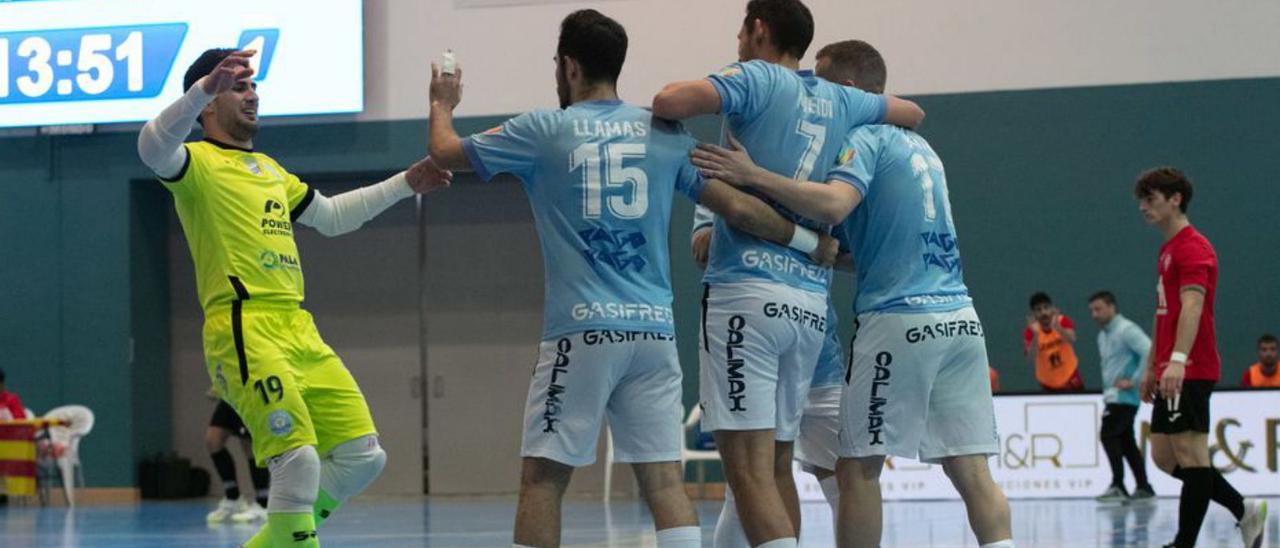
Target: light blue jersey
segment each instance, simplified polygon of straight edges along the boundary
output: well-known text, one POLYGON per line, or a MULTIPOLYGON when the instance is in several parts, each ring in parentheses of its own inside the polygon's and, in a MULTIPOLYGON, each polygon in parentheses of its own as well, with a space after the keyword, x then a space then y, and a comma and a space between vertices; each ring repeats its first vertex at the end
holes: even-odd
POLYGON ((669 267, 669 237, 670 211, 676 189, 696 201, 705 183, 687 157, 696 140, 677 123, 654 118, 650 111, 614 100, 577 103, 566 109, 537 111, 518 116, 491 130, 464 139, 463 148, 477 174, 486 181, 501 173, 509 173, 521 179, 532 206, 544 260, 545 288, 544 339, 587 330, 623 330, 674 334, 669 267))
POLYGON ((841 165, 830 172, 828 179, 851 184, 863 194, 863 201, 841 227, 841 239, 851 248, 857 272, 857 294, 854 304, 854 314, 883 311, 906 312, 943 312, 957 310, 972 304, 962 277, 962 266, 951 211, 943 164, 926 140, 912 131, 888 125, 860 127, 850 134, 840 155, 841 165))
POLYGON ((1151 348, 1151 341, 1138 325, 1118 313, 1110 322, 1099 331, 1097 339, 1101 363, 1105 403, 1139 406, 1141 402, 1138 389, 1145 371, 1147 356, 1151 348), (1119 389, 1114 385, 1121 379, 1129 379, 1133 385, 1127 389, 1119 389))
MULTIPOLYGON (((821 351, 811 384, 812 388, 837 385, 843 382, 845 367, 845 357, 838 336, 836 327, 838 319, 829 290, 826 323, 827 328, 821 351)), ((699 204, 695 210, 695 214, 691 234, 696 234, 699 230, 713 226, 717 217, 714 213, 699 204)))
MULTIPOLYGON (((882 122, 888 105, 883 97, 825 81, 809 73, 797 73, 779 65, 757 60, 734 64, 708 78, 721 98, 721 110, 733 134, 744 146, 756 164, 775 173, 799 180, 825 181, 828 169, 834 165, 844 137, 857 126, 882 122)), ((806 254, 734 229, 724 222, 716 220, 708 267, 703 280, 708 283, 728 283, 763 280, 815 292, 825 292, 830 276, 830 269, 814 264, 806 254)), ((815 229, 816 225, 766 199, 790 221, 815 229)))

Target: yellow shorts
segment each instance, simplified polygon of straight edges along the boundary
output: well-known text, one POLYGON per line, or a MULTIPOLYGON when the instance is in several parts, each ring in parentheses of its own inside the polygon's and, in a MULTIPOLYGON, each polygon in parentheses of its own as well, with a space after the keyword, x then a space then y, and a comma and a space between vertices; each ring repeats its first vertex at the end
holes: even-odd
POLYGON ((259 466, 264 466, 268 459, 298 447, 313 444, 322 456, 341 442, 377 433, 368 406, 354 379, 336 354, 320 337, 311 315, 294 304, 242 301, 207 311, 203 331, 204 349, 208 373, 218 395, 236 410, 252 437, 254 455, 259 466))

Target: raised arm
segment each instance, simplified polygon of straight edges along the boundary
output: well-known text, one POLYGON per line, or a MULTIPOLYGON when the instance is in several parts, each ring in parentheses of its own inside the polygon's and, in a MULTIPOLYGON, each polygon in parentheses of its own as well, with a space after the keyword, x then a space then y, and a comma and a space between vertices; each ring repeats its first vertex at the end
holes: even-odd
POLYGON ((692 163, 700 169, 704 176, 755 189, 801 216, 826 224, 833 225, 842 222, 862 200, 862 193, 855 186, 836 181, 821 183, 791 179, 755 165, 746 151, 733 136, 728 135, 729 148, 708 144, 700 144, 691 154, 692 163))
POLYGON ((193 128, 200 113, 218 94, 231 88, 238 81, 252 76, 253 70, 249 65, 249 60, 256 52, 252 50, 243 50, 231 53, 218 64, 211 73, 200 79, 179 99, 167 107, 155 118, 147 122, 140 132, 137 145, 140 159, 158 176, 165 179, 173 179, 181 176, 188 160, 188 153, 183 143, 193 128))
POLYGON ((667 85, 653 98, 652 110, 656 116, 674 120, 682 120, 700 115, 720 113, 721 109, 721 97, 709 80, 704 79, 671 83, 667 85))
POLYGON ((1053 317, 1050 323, 1052 329, 1055 331, 1070 344, 1074 344, 1077 339, 1073 323, 1070 328, 1064 323, 1066 316, 1063 315, 1055 308, 1053 317))
POLYGON ((455 75, 442 74, 434 62, 431 66, 430 101, 430 116, 429 152, 436 165, 447 170, 472 168, 471 164, 463 149, 462 140, 453 126, 453 112, 462 99, 462 69, 460 65, 455 69, 455 75))

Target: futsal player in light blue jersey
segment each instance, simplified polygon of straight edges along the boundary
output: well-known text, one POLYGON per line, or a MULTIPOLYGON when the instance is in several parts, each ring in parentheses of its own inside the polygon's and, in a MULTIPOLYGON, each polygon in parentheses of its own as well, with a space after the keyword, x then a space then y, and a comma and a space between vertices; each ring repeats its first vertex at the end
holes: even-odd
MULTIPOLYGON (((829 292, 826 323, 828 327, 813 375, 795 443, 794 460, 800 463, 804 470, 814 475, 833 514, 838 514, 839 490, 835 476, 835 470, 838 457, 839 410, 847 359, 838 337, 837 328, 838 318, 829 292)), ((745 534, 732 489, 726 488, 725 500, 717 520, 713 545, 717 548, 738 548, 751 545, 745 534)), ((701 268, 705 268, 715 216, 703 206, 697 206, 691 233, 691 248, 695 262, 701 268)), ((848 250, 841 248, 841 254, 847 255, 848 250)))
MULTIPOLYGON (((826 295, 830 269, 806 266, 801 252, 747 235, 717 220, 714 225, 706 274, 700 368, 700 389, 704 429, 712 430, 750 542, 770 548, 794 545, 800 526, 799 500, 791 474, 792 448, 826 328, 826 295)), ((655 115, 678 119, 709 114, 723 114, 730 129, 764 168, 795 179, 823 181, 839 150, 841 139, 857 125, 886 122, 915 126, 925 115, 914 103, 842 87, 796 70, 813 37, 813 16, 800 0, 750 0, 738 38, 739 61, 704 79, 669 84, 653 100, 655 115)), ((812 227, 817 225, 783 209, 788 218, 812 227)))
MULTIPOLYGON (((507 172, 520 179, 530 200, 544 258, 546 287, 543 341, 527 399, 522 443, 523 471, 514 535, 516 546, 558 546, 561 500, 573 470, 595 461, 598 434, 607 413, 618 461, 633 463, 641 492, 653 513, 660 547, 701 546, 696 514, 683 488, 681 374, 674 337, 668 247, 671 204, 676 191, 702 203, 738 227, 773 241, 820 239, 828 260, 834 259, 835 241, 794 225, 762 201, 717 180, 704 181, 690 163, 689 154, 696 141, 678 123, 655 118, 650 111, 618 101, 616 83, 626 55, 626 32, 617 22, 591 9, 571 13, 562 23, 557 53, 556 81, 562 109, 537 111, 518 116, 487 132, 460 139, 452 126, 452 112, 461 98, 461 73, 443 76, 433 67, 430 147, 438 164, 473 168, 482 180, 507 172)), ((819 268, 805 257, 805 267, 819 268)))
MULTIPOLYGON (((859 127, 848 136, 838 167, 828 174, 826 183, 790 180, 753 165, 746 153, 718 147, 700 147, 693 159, 705 174, 752 188, 798 213, 827 223, 842 223, 837 231, 851 250, 858 277, 854 308, 857 328, 841 403, 841 425, 837 474, 841 490, 837 540, 841 547, 878 547, 882 529, 879 478, 888 454, 942 465, 965 502, 971 526, 982 548, 1012 548, 1008 503, 989 473, 987 458, 998 451, 983 329, 965 286, 943 164, 924 138, 909 130, 887 125, 859 127)), ((880 54, 866 42, 850 41, 831 45, 819 52, 818 72, 826 78, 881 93, 887 75, 880 54)))

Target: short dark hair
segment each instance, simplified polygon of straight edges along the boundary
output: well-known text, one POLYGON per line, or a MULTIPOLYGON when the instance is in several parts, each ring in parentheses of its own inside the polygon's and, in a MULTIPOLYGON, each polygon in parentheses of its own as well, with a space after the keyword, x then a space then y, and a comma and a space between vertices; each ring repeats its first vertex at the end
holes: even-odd
POLYGON ((780 52, 792 55, 798 59, 803 57, 812 41, 814 33, 814 21, 811 11, 799 0, 750 0, 747 5, 744 26, 750 27, 754 19, 761 20, 770 33, 772 43, 780 52))
POLYGON ((1091 303, 1097 300, 1101 300, 1110 305, 1115 306, 1116 304, 1116 298, 1112 292, 1104 290, 1091 295, 1087 302, 1091 303))
MULTIPOLYGON (((1277 343, 1278 341, 1277 337, 1269 333, 1264 334, 1258 339, 1257 346, 1260 346, 1265 343, 1277 343)), ((0 371, 0 382, 3 382, 3 373, 4 372, 0 371)))
POLYGON ((1052 301, 1048 294, 1042 291, 1031 294, 1029 302, 1029 307, 1034 310, 1038 305, 1043 304, 1052 305, 1052 301))
POLYGON ((1183 172, 1176 168, 1167 166, 1154 168, 1146 171, 1139 175, 1136 182, 1134 192, 1137 198, 1145 198, 1156 192, 1158 192, 1167 199, 1176 194, 1181 194, 1182 198, 1179 209, 1186 214, 1193 195, 1193 186, 1191 181, 1183 172))
POLYGON ((236 50, 231 48, 215 48, 204 51, 188 68, 183 78, 184 88, 184 92, 189 90, 199 79, 209 74, 227 57, 236 50))
POLYGON ((816 56, 818 60, 829 58, 832 76, 841 81, 851 80, 857 88, 871 93, 884 94, 887 78, 887 70, 884 60, 879 52, 868 43, 860 40, 848 40, 829 44, 819 50, 816 56))
POLYGON ((616 84, 626 57, 628 42, 626 31, 618 22, 593 9, 586 9, 572 12, 562 21, 557 50, 557 56, 571 58, 581 66, 585 79, 592 83, 603 81, 612 84, 616 84))

